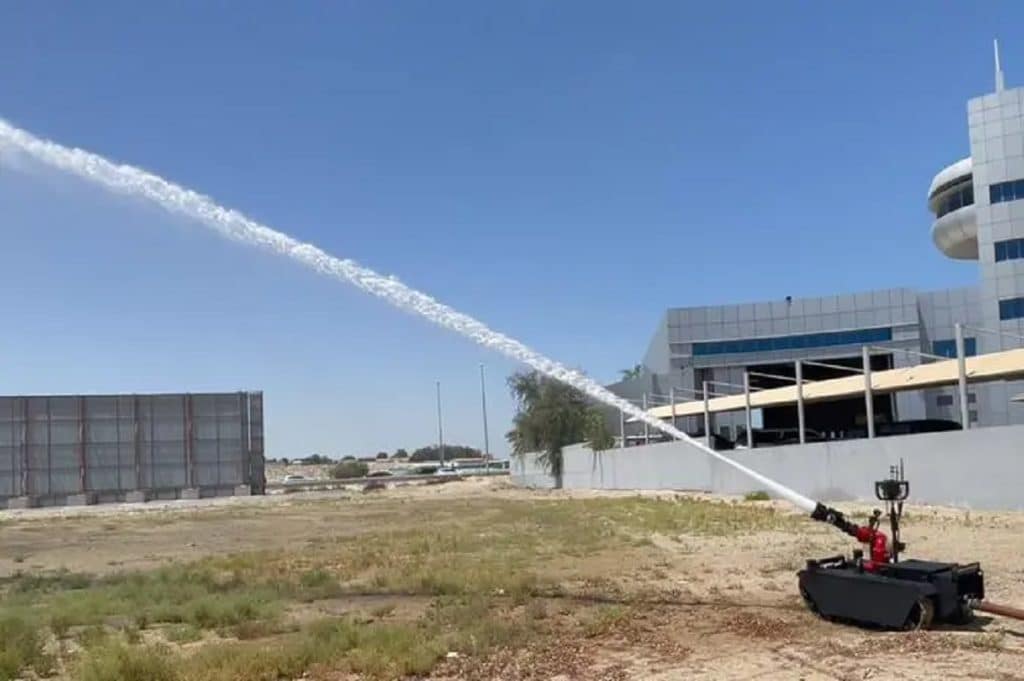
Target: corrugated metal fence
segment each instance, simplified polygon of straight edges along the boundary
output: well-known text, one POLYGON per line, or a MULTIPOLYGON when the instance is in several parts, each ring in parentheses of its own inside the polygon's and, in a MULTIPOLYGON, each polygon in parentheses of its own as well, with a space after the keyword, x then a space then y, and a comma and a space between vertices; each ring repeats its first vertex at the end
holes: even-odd
POLYGON ((21 499, 21 505, 53 505, 186 496, 207 496, 265 492, 262 392, 84 396, 24 396, 0 397, 0 504, 11 499, 21 499))

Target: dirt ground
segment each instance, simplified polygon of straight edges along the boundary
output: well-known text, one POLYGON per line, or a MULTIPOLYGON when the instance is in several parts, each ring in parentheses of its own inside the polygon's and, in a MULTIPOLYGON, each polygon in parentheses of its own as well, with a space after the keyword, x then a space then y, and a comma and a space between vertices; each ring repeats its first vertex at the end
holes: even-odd
MULTIPOLYGON (((522 647, 499 648, 480 656, 452 655, 433 670, 431 677, 445 679, 845 679, 1024 679, 1024 623, 981 615, 969 628, 907 633, 874 632, 825 622, 805 611, 796 593, 795 574, 805 559, 847 551, 854 547, 833 528, 788 516, 780 526, 736 533, 652 532, 619 552, 577 556, 550 563, 550 573, 568 585, 602 584, 602 589, 570 588, 539 599, 536 605, 553 624, 550 635, 522 647), (606 625, 597 623, 589 634, 561 633, 557 619, 587 599, 627 608, 606 625)), ((98 574, 145 569, 204 557, 258 551, 304 554, 327 536, 338 542, 374 541, 375 533, 413 531, 427 523, 445 523, 475 512, 483 519, 489 505, 636 497, 636 493, 525 491, 494 479, 461 481, 437 486, 404 487, 375 493, 317 493, 120 506, 0 512, 0 577, 61 569, 98 574)), ((1024 513, 971 512, 962 509, 910 506, 904 521, 904 537, 912 556, 962 562, 981 561, 991 601, 1024 607, 1024 513)), ((378 597, 371 605, 414 614, 427 608, 430 600, 419 595, 378 597)), ((312 605, 320 614, 336 614, 361 605, 353 595, 312 605)), ((735 505, 789 512, 781 503, 730 501, 735 505)), ((343 679, 352 677, 321 670, 305 678, 343 679)), ((864 512, 869 508, 842 504, 843 511, 864 512)), ((641 496, 674 498, 680 495, 652 492, 641 496)))

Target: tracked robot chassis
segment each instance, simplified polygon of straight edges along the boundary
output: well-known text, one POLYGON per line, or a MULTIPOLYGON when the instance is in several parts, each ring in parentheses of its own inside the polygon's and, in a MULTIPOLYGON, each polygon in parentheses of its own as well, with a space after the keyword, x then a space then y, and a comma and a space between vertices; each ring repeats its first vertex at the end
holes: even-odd
POLYGON ((890 469, 890 478, 875 483, 875 496, 885 503, 891 527, 891 538, 879 530, 882 512, 876 509, 865 527, 852 523, 839 511, 819 504, 812 515, 814 519, 831 524, 868 546, 868 557, 860 550, 855 550, 851 559, 841 555, 817 560, 808 560, 805 568, 798 573, 799 591, 809 609, 824 618, 868 627, 907 630, 927 628, 936 623, 967 624, 973 617, 973 604, 984 600, 984 576, 979 563, 962 564, 919 560, 899 560, 899 554, 906 547, 900 540, 899 528, 904 502, 909 494, 909 483, 904 479, 902 462, 890 469))

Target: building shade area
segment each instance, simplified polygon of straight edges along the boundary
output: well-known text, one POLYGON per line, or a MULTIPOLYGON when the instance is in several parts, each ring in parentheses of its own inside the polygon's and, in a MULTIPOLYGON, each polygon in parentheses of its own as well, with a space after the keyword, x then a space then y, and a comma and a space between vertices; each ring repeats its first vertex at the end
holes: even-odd
MULTIPOLYGON (((828 401, 809 402, 805 406, 805 427, 810 436, 831 439, 840 439, 866 436, 867 412, 864 398, 860 395, 828 401)), ((751 389, 757 391, 793 386, 796 379, 795 364, 754 365, 749 368, 751 389)), ((808 364, 802 365, 802 377, 805 382, 814 382, 857 375, 862 365, 862 358, 858 356, 833 358, 829 360, 830 367, 808 364), (846 371, 835 367, 850 367, 846 371)), ((768 431, 794 430, 798 423, 797 405, 790 403, 762 408, 762 427, 768 431)), ((890 423, 896 419, 895 402, 891 394, 879 394, 874 398, 873 407, 876 423, 890 423)), ((893 358, 889 355, 876 355, 871 357, 872 372, 884 371, 892 368, 893 358)))

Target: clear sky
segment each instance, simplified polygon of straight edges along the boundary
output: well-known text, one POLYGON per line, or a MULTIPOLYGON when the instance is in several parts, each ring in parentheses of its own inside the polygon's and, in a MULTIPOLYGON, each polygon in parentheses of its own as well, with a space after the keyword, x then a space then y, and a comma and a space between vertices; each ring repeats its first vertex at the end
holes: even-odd
MULTIPOLYGON (((665 307, 746 301, 906 285, 925 289, 975 283, 976 267, 946 260, 930 243, 925 191, 935 172, 968 153, 966 99, 992 90, 992 37, 1001 38, 1008 87, 1024 82, 1024 34, 1006 32, 1024 19, 1020 2, 735 3, 626 2, 52 2, 0 2, 0 116, 38 134, 148 168, 334 253, 389 273, 604 381, 640 359, 665 307)), ((446 440, 480 446, 478 363, 487 363, 493 449, 503 453, 512 408, 503 381, 514 365, 440 329, 272 256, 219 240, 195 224, 7 156, 0 168, 0 393, 264 389, 270 456, 337 455, 416 446, 435 440, 434 380, 444 385, 446 440)))

